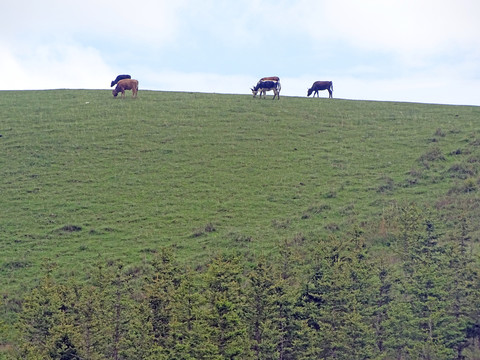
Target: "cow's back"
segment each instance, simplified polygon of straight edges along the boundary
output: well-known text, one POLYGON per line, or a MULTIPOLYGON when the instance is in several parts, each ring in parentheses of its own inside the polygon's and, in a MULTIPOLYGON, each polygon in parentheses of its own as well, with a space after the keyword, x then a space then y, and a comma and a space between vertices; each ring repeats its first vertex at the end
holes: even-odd
POLYGON ((118 84, 118 82, 124 79, 131 79, 131 76, 126 74, 122 74, 124 75, 118 75, 115 80, 111 82, 111 87, 117 84, 118 84))
POLYGON ((316 81, 313 85, 313 89, 316 90, 325 90, 331 87, 332 85, 332 81, 316 81))
POLYGON ((138 81, 134 79, 123 79, 118 82, 117 87, 119 90, 124 89, 122 90, 127 90, 138 89, 138 81))
POLYGON ((281 79, 277 76, 273 76, 269 77, 265 77, 260 79, 259 82, 268 81, 272 81, 279 82, 280 80, 281 79))

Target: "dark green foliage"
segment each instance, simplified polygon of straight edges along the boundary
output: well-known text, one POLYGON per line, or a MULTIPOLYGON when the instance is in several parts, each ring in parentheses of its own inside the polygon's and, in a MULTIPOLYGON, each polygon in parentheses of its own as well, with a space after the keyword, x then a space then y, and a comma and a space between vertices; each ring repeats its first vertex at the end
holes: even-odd
POLYGON ((210 263, 206 275, 206 296, 209 307, 207 311, 207 319, 210 330, 209 339, 211 344, 215 346, 221 359, 238 359, 249 358, 248 334, 244 311, 245 296, 242 286, 242 268, 237 257, 231 256, 219 256, 210 263))
POLYGON ((171 339, 172 313, 172 308, 176 295, 178 284, 178 273, 173 264, 172 252, 163 249, 159 256, 155 258, 153 265, 153 276, 146 281, 145 294, 149 306, 150 316, 149 321, 151 325, 154 338, 157 346, 161 348, 168 349, 172 347, 168 340, 171 339))
POLYGON ((470 252, 470 241, 464 232, 459 233, 458 242, 452 245, 441 245, 433 223, 420 213, 415 206, 403 208, 397 247, 402 266, 371 259, 363 231, 355 226, 347 239, 332 237, 322 240, 322 246, 310 254, 312 265, 306 280, 296 284, 288 270, 292 258, 291 245, 284 246, 285 261, 276 264, 261 257, 247 270, 236 256, 217 256, 208 263, 205 271, 196 272, 179 267, 170 249, 162 249, 154 260, 137 277, 118 263, 98 268, 89 284, 61 285, 48 276, 25 297, 17 328, 23 336, 16 341, 16 359, 182 359, 186 360, 257 359, 448 359, 474 359, 478 351, 478 316, 480 285, 477 266, 470 252))
POLYGON ((51 359, 66 360, 79 360, 81 359, 77 353, 77 351, 71 342, 67 334, 65 334, 59 339, 55 343, 54 348, 50 351, 49 355, 51 359))
POLYGON ((282 278, 281 273, 273 265, 262 258, 256 264, 248 277, 249 283, 246 300, 246 310, 245 312, 249 329, 251 347, 253 354, 251 359, 287 359, 293 351, 293 344, 294 332, 293 317, 294 309, 292 301, 294 295, 287 293, 293 291, 288 286, 286 280, 282 278))
POLYGON ((401 251, 402 272, 395 285, 395 295, 390 303, 388 315, 387 328, 391 333, 387 345, 390 349, 390 354, 397 354, 398 358, 407 357, 418 359, 462 359, 462 352, 467 342, 466 326, 469 321, 464 313, 472 313, 471 302, 475 300, 465 288, 469 283, 464 277, 465 272, 475 276, 468 267, 468 256, 460 261, 457 250, 439 243, 434 224, 413 205, 404 209, 401 222, 402 230, 398 244, 401 251))
POLYGON ((378 293, 376 281, 372 275, 373 268, 366 255, 360 232, 356 231, 352 239, 344 240, 331 238, 323 244, 318 253, 314 272, 307 284, 300 298, 299 306, 302 319, 302 337, 311 340, 301 348, 299 358, 337 359, 365 359, 374 357, 375 335, 372 323, 374 302, 371 295, 378 293))

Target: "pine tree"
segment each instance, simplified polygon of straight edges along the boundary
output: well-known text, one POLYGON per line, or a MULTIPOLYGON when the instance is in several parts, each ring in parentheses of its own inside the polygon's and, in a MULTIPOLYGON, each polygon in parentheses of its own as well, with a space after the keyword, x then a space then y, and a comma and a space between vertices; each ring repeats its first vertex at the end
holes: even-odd
POLYGON ((22 343, 20 347, 20 357, 26 359, 48 358, 57 359, 75 359, 79 358, 77 346, 79 336, 74 325, 76 316, 76 305, 73 287, 69 287, 55 282, 51 276, 54 266, 47 264, 45 268, 46 275, 38 286, 32 290, 30 294, 26 296, 23 305, 23 310, 18 325, 20 331, 23 335, 22 343))
POLYGON ((447 287, 451 306, 449 310, 451 317, 445 336, 448 346, 454 349, 456 356, 455 360, 460 360, 464 359, 464 350, 470 345, 469 336, 475 333, 475 329, 479 329, 479 319, 478 315, 480 306, 479 295, 480 277, 478 264, 477 264, 473 255, 473 244, 470 235, 469 226, 465 216, 460 216, 460 233, 454 234, 453 241, 446 250, 449 255, 449 264, 448 266, 449 278, 453 280, 448 282, 447 287))
POLYGON ((84 338, 88 333, 89 339, 89 351, 91 355, 100 358, 117 360, 131 357, 138 349, 138 339, 141 338, 138 322, 138 306, 133 294, 132 275, 126 272, 122 263, 118 261, 105 268, 99 266, 98 271, 93 280, 94 291, 92 291, 92 298, 91 305, 85 307, 88 303, 87 298, 82 303, 82 314, 89 324, 94 326, 88 330, 84 328, 84 338))
POLYGON ((76 308, 77 316, 75 322, 77 330, 79 333, 79 349, 85 359, 98 360, 105 358, 101 351, 104 345, 101 345, 104 341, 104 326, 105 322, 102 316, 102 311, 105 301, 103 292, 98 286, 86 284, 76 288, 76 308))
POLYGON ((252 346, 252 350, 256 359, 278 359, 285 355, 285 341, 287 325, 290 319, 286 319, 285 306, 285 282, 271 264, 267 263, 263 257, 256 264, 248 277, 249 280, 247 290, 247 307, 246 312, 252 346))
POLYGON ((304 345, 309 347, 309 339, 298 337, 301 325, 298 319, 297 300, 302 287, 301 282, 302 275, 299 272, 299 265, 308 262, 307 257, 301 255, 295 246, 296 240, 292 240, 286 240, 281 243, 279 248, 280 256, 280 261, 274 269, 280 273, 280 277, 275 281, 274 288, 274 307, 275 313, 273 317, 278 333, 278 338, 276 346, 279 360, 290 360, 296 359, 298 354, 302 352, 298 350, 304 345))
POLYGON ((61 301, 57 295, 57 285, 52 279, 51 274, 53 267, 49 264, 46 265, 46 274, 38 286, 31 291, 25 298, 23 304, 22 312, 20 316, 20 320, 17 325, 22 336, 22 342, 20 348, 20 356, 25 359, 38 359, 47 358, 52 342, 52 335, 55 331, 55 327, 59 325, 59 314, 61 305, 61 301))
POLYGON ((206 300, 204 295, 205 291, 204 287, 200 285, 195 272, 187 268, 185 272, 179 276, 179 285, 176 293, 174 306, 172 310, 171 332, 174 344, 170 355, 170 359, 181 360, 206 360, 215 358, 215 347, 210 343, 209 338, 208 325, 206 320, 207 316, 205 313, 206 300))
POLYGON ((414 205, 403 209, 402 219, 402 232, 399 245, 401 252, 402 268, 403 274, 397 288, 398 294, 390 309, 390 329, 397 329, 391 335, 389 345, 392 352, 419 359, 450 359, 454 357, 454 352, 447 339, 447 334, 452 332, 448 329, 453 320, 449 309, 451 305, 448 293, 448 285, 451 280, 448 273, 448 259, 446 255, 445 247, 439 245, 434 225, 414 205))
POLYGON ((373 310, 371 300, 374 296, 374 285, 371 281, 371 267, 367 260, 363 242, 357 235, 361 234, 356 232, 351 239, 344 241, 334 238, 330 238, 319 251, 317 261, 313 269, 313 273, 299 300, 301 318, 299 339, 308 339, 308 343, 296 345, 301 353, 297 355, 297 359, 367 359, 374 356, 374 331, 371 322, 373 310))
POLYGON ((144 291, 150 310, 150 321, 156 348, 157 346, 157 353, 162 353, 168 357, 168 353, 174 346, 174 340, 171 333, 172 327, 172 319, 173 315, 172 311, 174 304, 179 281, 178 276, 178 271, 174 264, 173 251, 168 248, 163 248, 153 262, 153 275, 146 279, 144 291))
POLYGON ((206 294, 210 312, 208 320, 210 343, 216 347, 218 355, 222 358, 231 360, 238 359, 250 358, 250 356, 247 327, 244 318, 245 299, 243 294, 241 277, 242 271, 237 257, 231 256, 219 256, 211 262, 205 275, 205 280, 207 285, 206 294))
POLYGON ((275 309, 276 315, 274 315, 279 338, 276 345, 279 360, 287 360, 294 359, 296 334, 297 334, 298 326, 296 319, 295 299, 297 298, 295 289, 288 285, 288 282, 282 278, 275 286, 275 309))
POLYGON ((375 269, 378 279, 378 291, 374 299, 375 303, 374 312, 372 315, 373 327, 375 330, 375 340, 377 352, 380 356, 384 355, 386 351, 387 332, 386 323, 388 319, 388 310, 393 298, 392 289, 393 281, 391 273, 392 271, 391 266, 387 266, 381 259, 379 264, 375 269))
POLYGON ((20 333, 22 334, 22 341, 21 354, 26 359, 35 358, 31 356, 36 353, 39 358, 46 356, 47 350, 47 345, 53 328, 55 324, 55 320, 54 316, 58 308, 53 301, 53 285, 51 279, 47 276, 38 287, 34 289, 25 297, 19 323, 18 324, 20 333))

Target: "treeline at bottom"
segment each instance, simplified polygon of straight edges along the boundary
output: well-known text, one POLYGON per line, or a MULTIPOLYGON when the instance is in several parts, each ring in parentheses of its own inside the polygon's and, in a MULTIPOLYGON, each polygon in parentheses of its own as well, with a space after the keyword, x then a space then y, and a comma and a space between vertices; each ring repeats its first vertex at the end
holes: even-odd
POLYGON ((480 295, 479 262, 468 237, 459 236, 447 242, 440 242, 430 221, 424 218, 416 208, 408 208, 398 222, 398 232, 390 241, 390 252, 370 251, 361 230, 357 229, 345 238, 332 237, 311 242, 308 252, 295 242, 286 242, 279 247, 279 255, 275 259, 257 258, 247 261, 239 255, 217 255, 200 268, 194 270, 177 263, 173 249, 160 249, 153 260, 137 268, 125 266, 118 262, 111 262, 93 269, 87 281, 70 280, 59 282, 47 273, 39 285, 25 296, 15 324, 3 331, 10 334, 9 341, 3 344, 3 356, 8 359, 161 359, 183 360, 212 359, 306 359, 480 359, 480 295))

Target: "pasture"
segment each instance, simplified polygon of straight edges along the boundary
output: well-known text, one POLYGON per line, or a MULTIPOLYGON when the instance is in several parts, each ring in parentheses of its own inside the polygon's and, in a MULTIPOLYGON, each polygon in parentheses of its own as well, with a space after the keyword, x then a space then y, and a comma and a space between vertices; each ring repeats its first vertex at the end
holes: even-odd
MULTIPOLYGON (((477 215, 478 167, 480 163, 480 108, 404 103, 394 103, 284 97, 279 101, 253 99, 251 95, 230 95, 144 91, 140 90, 138 99, 112 99, 111 90, 69 90, 0 92, 0 195, 0 281, 3 298, 12 298, 32 287, 45 272, 45 263, 56 263, 55 276, 85 277, 89 268, 97 262, 121 260, 133 266, 146 260, 162 246, 174 246, 181 262, 200 265, 216 252, 239 252, 249 256, 261 254, 274 258, 282 241, 340 236, 361 225, 375 249, 382 249, 388 237, 381 224, 398 204, 416 203, 439 218, 438 226, 444 234, 454 229, 457 213, 473 220, 477 215)), ((478 238, 478 225, 472 223, 469 229, 474 240, 478 238)))

